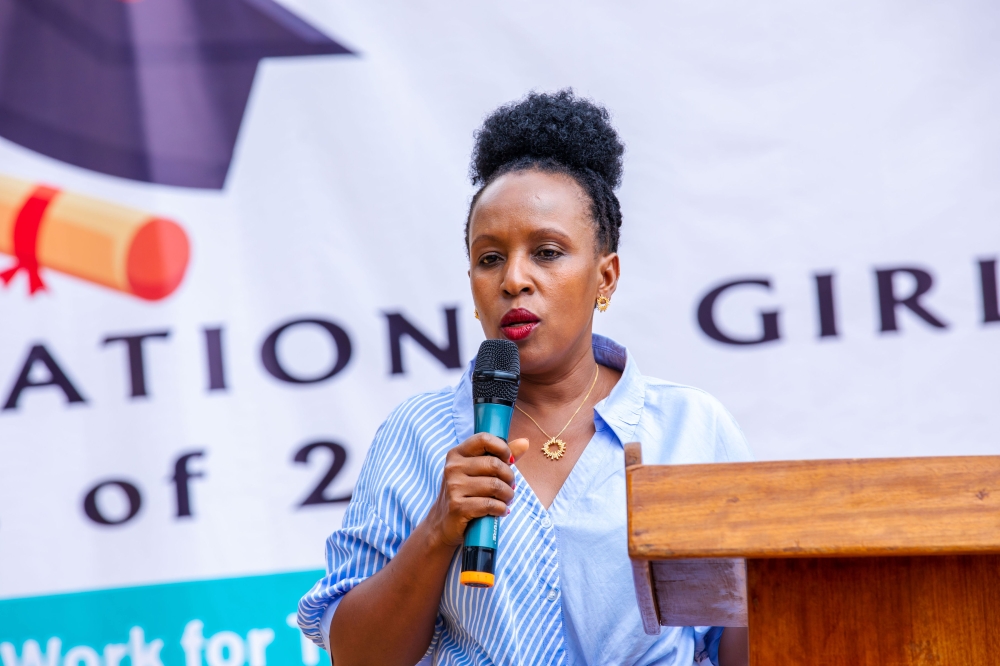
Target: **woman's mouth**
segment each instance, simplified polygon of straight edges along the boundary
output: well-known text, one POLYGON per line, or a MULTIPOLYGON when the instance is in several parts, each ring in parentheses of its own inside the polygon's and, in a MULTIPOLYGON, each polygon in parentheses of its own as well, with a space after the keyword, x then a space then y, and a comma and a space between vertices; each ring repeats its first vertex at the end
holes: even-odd
POLYGON ((500 324, 501 331, 505 337, 513 341, 525 339, 537 326, 540 322, 540 319, 530 311, 522 308, 519 308, 508 311, 502 318, 500 324))

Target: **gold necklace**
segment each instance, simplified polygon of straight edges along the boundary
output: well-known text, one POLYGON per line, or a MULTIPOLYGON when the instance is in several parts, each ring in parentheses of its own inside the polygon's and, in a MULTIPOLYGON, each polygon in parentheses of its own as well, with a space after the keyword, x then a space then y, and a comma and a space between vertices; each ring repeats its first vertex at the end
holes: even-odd
POLYGON ((530 419, 548 440, 542 445, 541 450, 542 454, 552 461, 558 461, 565 453, 567 444, 559 438, 568 427, 583 406, 589 398, 596 384, 599 374, 599 365, 596 370, 594 379, 591 386, 583 400, 564 427, 554 437, 546 433, 534 418, 519 406, 515 404, 518 410, 530 419), (550 448, 553 444, 556 448, 555 452, 550 448))

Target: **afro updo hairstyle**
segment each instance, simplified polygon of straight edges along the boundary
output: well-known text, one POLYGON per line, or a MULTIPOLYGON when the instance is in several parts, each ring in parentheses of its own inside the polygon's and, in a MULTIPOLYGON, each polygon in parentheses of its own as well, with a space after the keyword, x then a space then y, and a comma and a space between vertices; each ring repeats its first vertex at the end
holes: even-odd
POLYGON ((613 190, 621 184, 624 146, 610 122, 610 113, 590 100, 576 97, 571 87, 554 93, 531 93, 521 100, 500 107, 487 117, 481 129, 476 132, 470 172, 472 184, 481 186, 471 201, 465 228, 466 249, 468 253, 469 231, 472 213, 481 194, 494 180, 507 173, 532 169, 552 173, 561 173, 574 178, 590 198, 592 217, 596 226, 597 248, 607 253, 617 252, 622 218, 619 202, 613 190))

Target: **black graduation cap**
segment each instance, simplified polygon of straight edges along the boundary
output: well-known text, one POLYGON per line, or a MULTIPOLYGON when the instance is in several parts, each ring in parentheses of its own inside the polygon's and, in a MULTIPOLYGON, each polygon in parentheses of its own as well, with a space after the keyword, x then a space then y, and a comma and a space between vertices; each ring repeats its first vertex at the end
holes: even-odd
POLYGON ((99 172, 141 181, 180 186, 221 189, 224 183, 258 61, 265 57, 352 53, 272 0, 0 0, 0 136, 56 159, 99 172))

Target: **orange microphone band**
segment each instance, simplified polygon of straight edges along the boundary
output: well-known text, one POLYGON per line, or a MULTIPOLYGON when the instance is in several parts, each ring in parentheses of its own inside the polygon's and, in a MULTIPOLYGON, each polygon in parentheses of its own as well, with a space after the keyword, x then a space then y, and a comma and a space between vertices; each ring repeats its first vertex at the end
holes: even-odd
POLYGON ((478 571, 462 571, 460 575, 460 583, 464 585, 472 587, 489 588, 494 587, 495 578, 494 574, 478 571))

